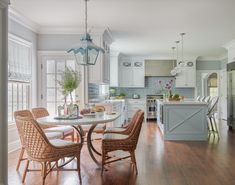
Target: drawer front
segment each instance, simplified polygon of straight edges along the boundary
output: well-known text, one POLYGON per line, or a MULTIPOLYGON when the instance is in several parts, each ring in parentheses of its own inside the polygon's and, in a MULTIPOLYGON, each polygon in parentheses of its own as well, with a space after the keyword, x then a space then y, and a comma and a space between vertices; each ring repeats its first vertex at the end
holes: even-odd
POLYGON ((144 99, 128 99, 128 102, 127 100, 128 105, 131 104, 129 105, 134 104, 146 104, 146 100, 144 99))

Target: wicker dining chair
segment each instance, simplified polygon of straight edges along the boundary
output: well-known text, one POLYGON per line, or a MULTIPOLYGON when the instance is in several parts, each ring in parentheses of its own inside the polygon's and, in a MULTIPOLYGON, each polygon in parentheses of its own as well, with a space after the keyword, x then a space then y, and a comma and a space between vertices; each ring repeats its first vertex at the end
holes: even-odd
POLYGON ((129 123, 129 124, 126 125, 126 127, 110 127, 106 128, 105 132, 103 133, 114 133, 127 135, 130 134, 135 124, 135 122, 138 117, 138 114, 142 111, 140 110, 141 109, 137 110, 129 123))
POLYGON ((28 157, 23 176, 22 181, 24 183, 26 176, 27 172, 32 171, 36 171, 28 169, 30 161, 34 161, 40 163, 42 167, 40 171, 41 173, 42 185, 44 185, 46 177, 52 170, 64 170, 60 169, 54 168, 55 164, 51 167, 51 162, 57 162, 59 159, 67 157, 75 157, 77 160, 77 169, 63 169, 67 171, 72 170, 78 171, 79 179, 81 183, 80 162, 80 157, 82 145, 81 143, 74 143, 70 141, 67 141, 59 139, 51 140, 49 141, 46 136, 42 129, 39 125, 36 120, 28 117, 23 117, 17 116, 16 121, 17 127, 28 157))
MULTIPOLYGON (((56 132, 61 132, 63 136, 63 138, 65 138, 69 136, 71 136, 71 140, 74 142, 74 129, 70 126, 62 126, 48 125, 40 124, 41 128, 43 129, 45 133, 56 132)), ((49 116, 49 113, 46 108, 42 107, 37 107, 39 108, 33 108, 32 111, 34 118, 36 119, 44 117, 49 116)))
MULTIPOLYGON (((93 132, 99 134, 103 134, 106 128, 106 124, 98 124, 94 130, 93 132)), ((82 125, 84 135, 85 134, 87 134, 91 126, 92 125, 82 125)), ((105 111, 105 107, 103 106, 95 106, 95 109, 99 109, 103 111, 104 112, 105 111)))
POLYGON ((128 135, 118 134, 114 133, 110 133, 104 134, 104 136, 102 142, 102 173, 103 175, 104 166, 107 164, 118 161, 123 159, 130 158, 135 168, 137 174, 138 172, 137 165, 136 163, 135 152, 137 145, 139 136, 144 118, 144 112, 140 111, 135 121, 134 120, 134 125, 130 134, 128 135), (110 152, 116 151, 119 150, 125 151, 130 153, 130 156, 122 157, 124 158, 113 159, 109 156, 106 155, 110 152))
MULTIPOLYGON (((21 149, 20 153, 16 167, 16 171, 18 171, 21 163, 21 161, 25 160, 28 158, 24 158, 25 148, 23 145, 23 142, 21 136, 20 137, 21 145, 21 149)), ((15 110, 14 115, 15 120, 17 116, 26 117, 30 119, 33 119, 33 117, 32 113, 28 110, 18 110, 20 111, 16 111, 15 110)), ((54 132, 52 133, 45 133, 47 138, 50 140, 51 139, 62 139, 63 137, 62 133, 58 132, 54 132)))

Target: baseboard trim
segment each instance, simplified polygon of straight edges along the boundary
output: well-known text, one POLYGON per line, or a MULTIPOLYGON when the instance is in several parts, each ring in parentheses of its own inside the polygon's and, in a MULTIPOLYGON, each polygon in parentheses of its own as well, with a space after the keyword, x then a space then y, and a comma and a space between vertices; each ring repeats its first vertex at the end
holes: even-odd
MULTIPOLYGON (((19 149, 20 149, 21 145, 20 140, 15 140, 17 141, 14 141, 8 144, 8 153, 10 153, 19 149)), ((1 183, 0 185, 2 185, 1 183)))

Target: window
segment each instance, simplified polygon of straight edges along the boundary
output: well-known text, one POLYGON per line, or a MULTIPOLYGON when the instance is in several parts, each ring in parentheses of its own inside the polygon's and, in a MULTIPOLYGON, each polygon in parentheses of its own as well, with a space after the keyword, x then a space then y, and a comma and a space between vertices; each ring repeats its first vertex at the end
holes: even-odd
POLYGON ((29 109, 30 99, 30 84, 26 83, 9 81, 8 86, 8 122, 10 123, 14 122, 14 112, 18 110, 27 109, 29 109))
MULTIPOLYGON (((44 79, 42 83, 43 95, 42 93, 43 102, 43 106, 46 106, 50 114, 54 115, 57 114, 57 107, 64 104, 64 95, 62 94, 62 90, 59 84, 58 83, 61 79, 61 75, 65 68, 65 66, 74 69, 77 67, 74 59, 70 57, 65 55, 66 56, 51 56, 46 57, 42 60, 43 64, 43 70, 42 74, 44 79)), ((73 95, 73 100, 75 97, 75 92, 73 92, 72 97, 73 95)), ((69 97, 68 99, 68 103, 70 101, 69 97)))
POLYGON ((8 123, 13 123, 14 121, 14 112, 18 110, 27 109, 31 108, 30 107, 30 101, 31 75, 32 58, 31 51, 31 43, 13 35, 9 34, 9 44, 8 53, 9 57, 8 78, 8 123))

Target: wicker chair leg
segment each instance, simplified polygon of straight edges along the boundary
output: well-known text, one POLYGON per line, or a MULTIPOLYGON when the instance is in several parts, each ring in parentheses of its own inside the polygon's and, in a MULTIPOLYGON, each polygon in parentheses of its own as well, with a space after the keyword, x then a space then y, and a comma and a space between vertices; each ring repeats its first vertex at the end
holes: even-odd
POLYGON ((79 179, 80 180, 80 184, 82 184, 81 172, 80 165, 80 155, 76 157, 77 159, 77 167, 79 179))
POLYGON ((16 171, 18 171, 22 160, 23 158, 24 152, 25 150, 22 146, 21 150, 17 164, 16 169, 16 171))
POLYGON ((47 166, 46 162, 43 162, 42 165, 42 175, 41 173, 42 177, 42 185, 45 185, 45 181, 47 170, 47 166))
POLYGON ((73 130, 71 137, 72 142, 74 142, 74 132, 73 130))
POLYGON ((26 164, 23 175, 22 182, 23 184, 25 181, 26 175, 28 171, 29 162, 31 161, 27 160, 26 164))
POLYGON ((137 164, 136 163, 135 152, 134 151, 130 151, 131 159, 131 160, 134 165, 136 172, 137 175, 138 173, 137 164))

